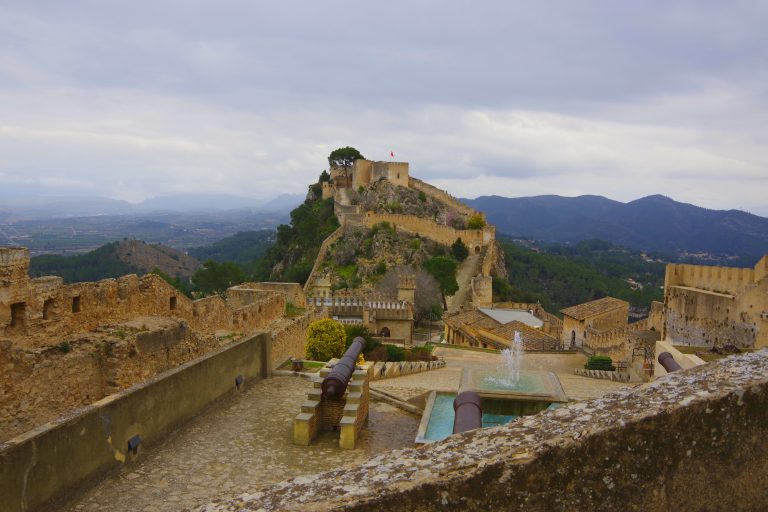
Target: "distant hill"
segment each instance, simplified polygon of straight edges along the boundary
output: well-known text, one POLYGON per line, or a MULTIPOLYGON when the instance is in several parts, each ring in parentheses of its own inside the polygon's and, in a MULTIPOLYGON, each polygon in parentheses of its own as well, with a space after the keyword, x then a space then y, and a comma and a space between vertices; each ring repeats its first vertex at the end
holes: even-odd
POLYGON ((487 196, 462 200, 467 204, 486 213, 488 220, 495 225, 500 233, 516 236, 523 236, 550 242, 571 243, 589 239, 600 239, 638 249, 679 254, 698 252, 739 255, 748 260, 755 260, 761 255, 768 252, 768 219, 737 210, 711 210, 680 202, 661 195, 648 196, 625 204, 600 196, 586 195, 572 198, 553 195, 540 196, 513 198, 487 196))
POLYGON ((114 278, 133 273, 145 274, 156 268, 170 276, 188 278, 200 267, 200 263, 195 259, 177 250, 158 244, 149 244, 136 240, 125 240, 121 242, 111 242, 85 254, 72 256, 44 255, 33 257, 30 263, 30 275, 35 277, 47 275, 61 276, 68 283, 98 280, 108 278, 114 278))
POLYGON ((148 244, 142 241, 130 239, 120 242, 117 246, 115 253, 117 259, 144 273, 157 269, 170 276, 174 277, 189 278, 201 265, 197 259, 173 248, 158 244, 148 244))

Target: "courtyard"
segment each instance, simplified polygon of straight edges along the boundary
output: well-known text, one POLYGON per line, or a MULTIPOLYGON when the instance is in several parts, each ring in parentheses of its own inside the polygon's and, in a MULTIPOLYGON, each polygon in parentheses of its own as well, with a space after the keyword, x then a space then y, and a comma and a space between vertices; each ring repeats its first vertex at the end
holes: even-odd
MULTIPOLYGON (((354 451, 338 449, 338 434, 324 433, 308 447, 297 446, 291 443, 292 422, 311 385, 307 379, 279 376, 256 382, 241 393, 223 400, 166 438, 162 445, 148 448, 135 463, 122 467, 76 497, 62 509, 68 512, 104 510, 153 512, 192 508, 215 498, 232 496, 291 478, 360 463, 372 456, 383 451, 413 447, 420 417, 372 398, 368 422, 354 451)), ((408 400, 434 390, 458 390, 463 369, 498 366, 502 360, 498 354, 440 347, 433 353, 446 361, 446 367, 413 375, 373 382, 372 387, 408 400)), ((584 378, 573 374, 574 369, 583 366, 586 357, 579 354, 529 354, 523 357, 522 369, 551 371, 558 376, 568 397, 573 400, 595 398, 624 386, 620 383, 584 378)))

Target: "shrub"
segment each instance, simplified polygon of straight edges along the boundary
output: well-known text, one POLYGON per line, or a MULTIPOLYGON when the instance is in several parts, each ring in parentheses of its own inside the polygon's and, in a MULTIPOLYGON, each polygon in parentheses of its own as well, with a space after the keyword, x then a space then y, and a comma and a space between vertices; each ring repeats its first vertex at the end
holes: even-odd
POLYGON ((423 191, 419 191, 418 198, 421 202, 425 202, 427 198, 426 195, 423 191))
POLYGON ((65 341, 56 345, 56 347, 60 352, 65 353, 65 354, 70 352, 71 350, 71 346, 69 342, 65 341))
POLYGON ((472 216, 471 216, 467 223, 467 229, 481 229, 485 227, 486 223, 482 216, 482 215, 477 214, 472 216))
POLYGON ((313 322, 308 326, 307 334, 306 357, 311 360, 326 361, 336 357, 341 357, 345 349, 346 332, 342 324, 331 319, 324 319, 313 322))
POLYGON ((469 255, 469 251, 466 245, 460 237, 451 245, 451 251, 452 255, 456 260, 460 262, 466 259, 469 255))
POLYGON ((595 355, 590 357, 585 365, 585 369, 596 370, 615 371, 615 366, 612 365, 612 360, 610 356, 595 355))
POLYGON ((359 336, 364 338, 366 342, 363 352, 367 353, 375 349, 381 345, 381 343, 374 339, 373 336, 365 326, 361 325, 346 325, 344 327, 346 334, 345 347, 349 347, 355 338, 359 336))
POLYGON ((405 349, 402 347, 394 345, 381 345, 386 348, 387 352, 387 356, 389 361, 405 361, 405 349))
POLYGON ((411 239, 410 245, 411 249, 415 250, 419 250, 421 247, 421 240, 417 238, 416 238, 412 240, 411 239))
POLYGON ((382 275, 386 273, 387 269, 387 265, 384 261, 380 261, 374 268, 374 273, 378 275, 382 275))

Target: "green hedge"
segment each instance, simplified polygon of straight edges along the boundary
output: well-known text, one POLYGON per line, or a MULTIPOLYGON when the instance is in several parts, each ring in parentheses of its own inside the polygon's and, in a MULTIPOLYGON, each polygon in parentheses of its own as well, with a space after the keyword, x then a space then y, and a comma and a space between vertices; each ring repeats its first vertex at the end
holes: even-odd
POLYGON ((596 355, 590 357, 584 367, 585 369, 596 370, 615 371, 615 366, 613 366, 611 357, 607 356, 596 355))

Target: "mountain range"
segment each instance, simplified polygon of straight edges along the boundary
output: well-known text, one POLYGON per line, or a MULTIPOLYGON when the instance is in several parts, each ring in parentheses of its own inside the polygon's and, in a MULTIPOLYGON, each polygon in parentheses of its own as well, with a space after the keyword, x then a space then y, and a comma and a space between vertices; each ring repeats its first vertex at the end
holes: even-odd
POLYGON ((226 211, 240 209, 262 212, 287 213, 302 202, 306 196, 299 194, 283 194, 272 199, 227 195, 205 194, 194 194, 153 197, 137 203, 100 197, 92 197, 16 195, 0 191, 0 222, 27 219, 63 218, 102 215, 125 215, 164 212, 205 212, 226 211))
POLYGON ((768 252, 768 219, 738 210, 712 210, 676 201, 666 196, 653 195, 625 203, 594 195, 571 197, 544 195, 529 197, 510 198, 497 196, 482 196, 475 199, 461 199, 467 204, 485 213, 489 222, 495 224, 499 233, 512 236, 527 237, 547 242, 572 243, 588 239, 600 239, 632 248, 678 254, 700 252, 722 255, 739 255, 750 261, 768 252))

